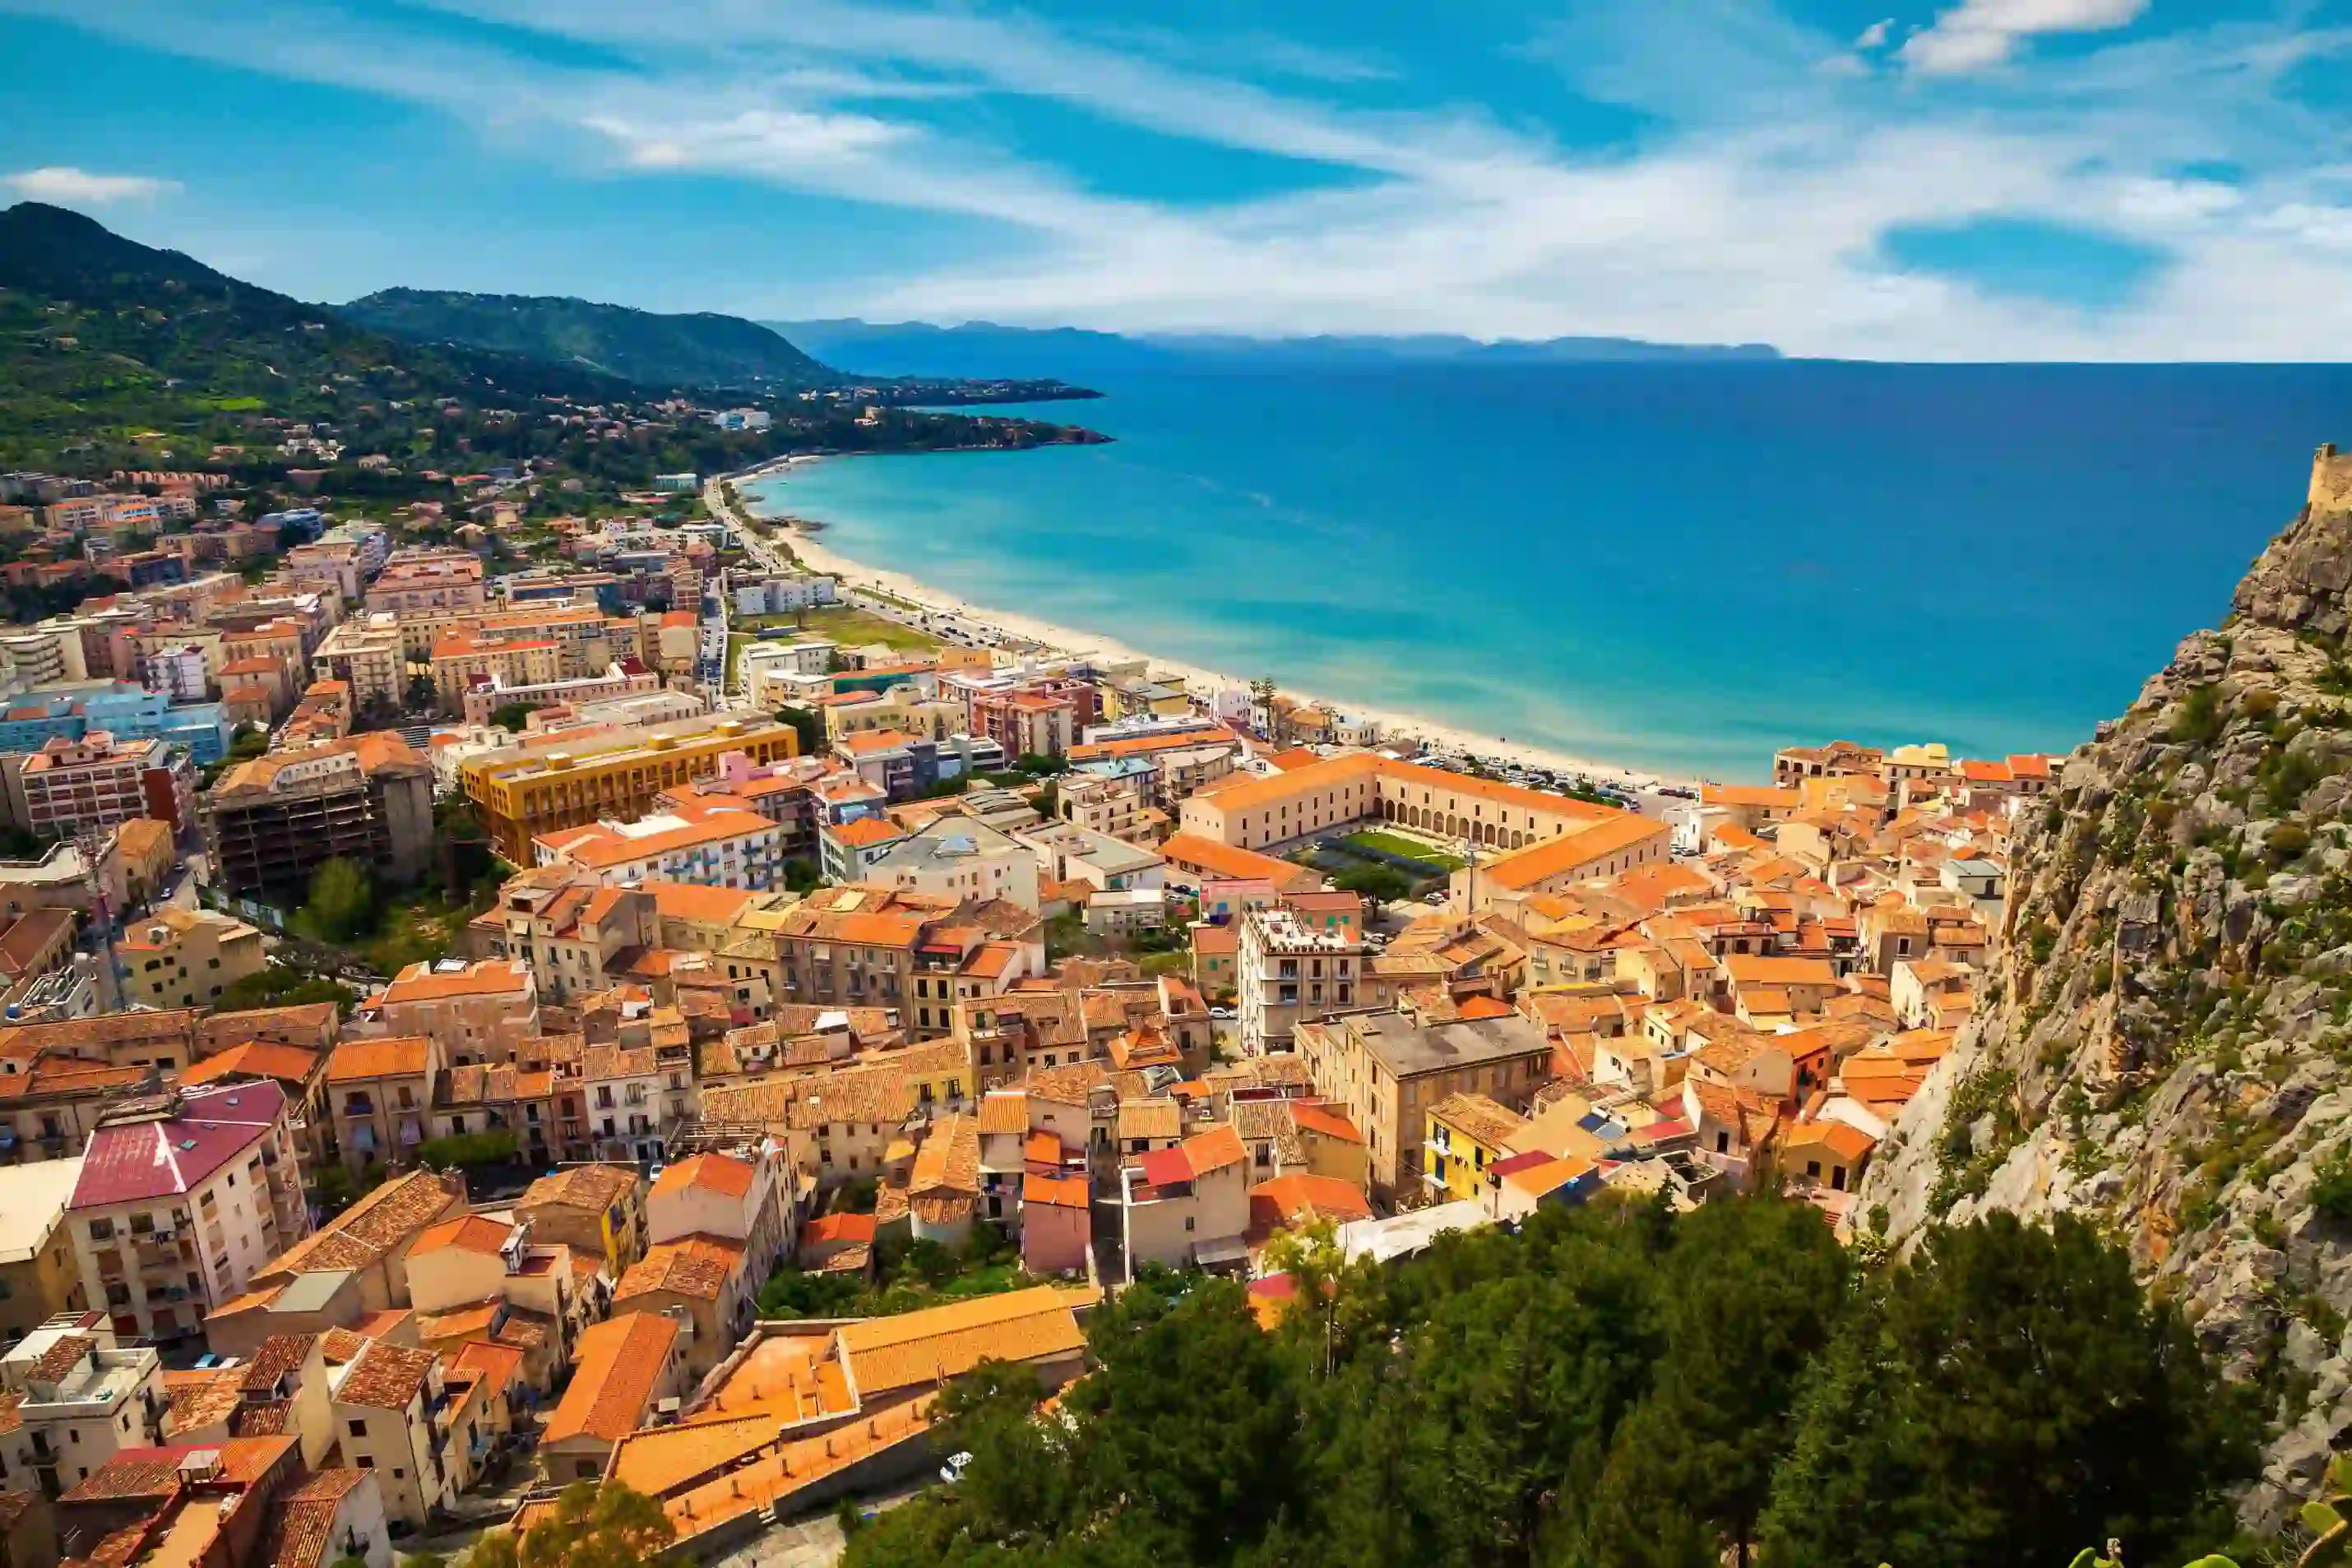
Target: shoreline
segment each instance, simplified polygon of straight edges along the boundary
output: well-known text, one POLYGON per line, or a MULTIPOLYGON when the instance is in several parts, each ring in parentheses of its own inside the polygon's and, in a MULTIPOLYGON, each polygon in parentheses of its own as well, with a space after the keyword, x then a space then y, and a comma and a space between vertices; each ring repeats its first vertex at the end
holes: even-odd
MULTIPOLYGON (((1250 679, 1147 652, 1118 640, 1016 611, 979 604, 906 573, 856 559, 827 541, 837 529, 830 524, 810 532, 788 510, 771 510, 740 489, 744 483, 787 474, 796 465, 830 459, 815 455, 799 455, 727 476, 750 517, 773 529, 781 541, 808 569, 841 579, 845 590, 869 586, 933 614, 944 614, 1034 643, 1046 652, 1066 655, 1092 654, 1114 661, 1144 663, 1153 674, 1172 677, 1198 697, 1212 698, 1219 689, 1248 685, 1250 679)), ((1378 722, 1383 746, 1399 737, 1414 737, 1436 752, 1519 764, 1637 789, 1674 787, 1696 790, 1702 779, 1578 757, 1550 747, 1509 741, 1424 715, 1344 700, 1294 686, 1276 678, 1281 694, 1318 707, 1378 722)))

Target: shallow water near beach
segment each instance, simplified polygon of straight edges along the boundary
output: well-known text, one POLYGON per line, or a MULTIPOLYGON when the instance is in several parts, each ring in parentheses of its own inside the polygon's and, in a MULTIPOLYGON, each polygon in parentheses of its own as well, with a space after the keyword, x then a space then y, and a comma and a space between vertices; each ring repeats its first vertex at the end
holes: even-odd
POLYGON ((821 462, 753 486, 762 508, 824 518, 826 546, 985 604, 1023 611, 1171 657, 1614 763, 1729 779, 1764 776, 1776 746, 1842 736, 1874 743, 1940 738, 1964 755, 2066 749, 2126 705, 2186 632, 2219 621, 2245 563, 2301 505, 2313 446, 2352 434, 2352 366, 1897 366, 1792 362, 1379 369, 1343 372, 1153 372, 1101 383, 1106 398, 1018 410, 1114 434, 1112 445, 821 462))

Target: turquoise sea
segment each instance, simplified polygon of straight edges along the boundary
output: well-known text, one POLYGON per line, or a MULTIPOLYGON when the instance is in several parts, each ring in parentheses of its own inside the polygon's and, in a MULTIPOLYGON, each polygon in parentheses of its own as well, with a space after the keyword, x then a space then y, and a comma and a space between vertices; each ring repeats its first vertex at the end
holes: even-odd
POLYGON ((835 548, 969 598, 1101 632, 1163 655, 1617 763, 1735 780, 1764 776, 1776 746, 1844 737, 1874 743, 1941 738, 1964 755, 2069 748, 2126 704, 2184 634, 2218 620, 2244 566, 2300 505, 2315 445, 2352 437, 2352 366, 1904 366, 1791 361, 1470 368, 1415 366, 1329 372, 1173 370, 1097 381, 1106 398, 1019 411, 1093 426, 1118 439, 1100 447, 825 461, 764 487, 763 507, 826 519, 835 548))

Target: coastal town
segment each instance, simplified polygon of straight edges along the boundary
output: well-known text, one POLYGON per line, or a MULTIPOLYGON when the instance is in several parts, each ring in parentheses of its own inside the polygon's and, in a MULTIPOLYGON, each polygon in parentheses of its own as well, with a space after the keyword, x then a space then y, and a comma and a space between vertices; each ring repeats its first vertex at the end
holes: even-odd
MULTIPOLYGON (((1087 1324, 1137 1283, 1192 1270, 1237 1280, 1267 1329, 1300 1306, 1299 1248, 1382 1264, 1614 1193, 1684 1213, 1743 1192, 1787 1193, 1849 1243, 1882 1229, 1856 1192, 1897 1114, 1953 1044, 2000 944, 2011 829, 2053 809, 2057 758, 1959 758, 1941 745, 1789 744, 1739 784, 1615 772, 1163 661, 884 580, 746 501, 756 474, 671 473, 608 497, 530 460, 446 476, 455 505, 313 488, 291 506, 211 469, 0 475, 8 587, 75 598, 0 633, 0 1503, 10 1563, 379 1568, 552 1519, 582 1479, 650 1499, 676 1561, 761 1561, 809 1522, 955 1480, 933 1415, 947 1383, 992 1361, 1033 1368, 1045 1397, 1087 1374, 1087 1324)), ((741 430, 759 411, 712 407, 675 416, 741 430)), ((334 436, 280 421, 289 453, 334 436)), ((337 447, 337 474, 390 465, 337 447)))

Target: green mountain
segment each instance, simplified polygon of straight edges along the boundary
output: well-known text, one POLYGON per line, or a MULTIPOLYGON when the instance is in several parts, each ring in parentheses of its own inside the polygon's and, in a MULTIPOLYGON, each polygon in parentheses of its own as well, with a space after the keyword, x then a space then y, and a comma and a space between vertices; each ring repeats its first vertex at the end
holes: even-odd
POLYGON ((741 389, 771 392, 843 385, 847 378, 812 358, 772 329, 748 320, 714 313, 661 314, 571 298, 484 294, 404 288, 381 290, 339 308, 345 319, 411 341, 461 345, 608 373, 645 385, 741 389))
POLYGON ((622 401, 643 395, 625 382, 593 371, 472 350, 408 345, 346 322, 331 312, 222 274, 183 254, 138 245, 79 214, 37 202, 0 210, 0 465, 48 461, 69 445, 155 458, 154 446, 133 439, 152 431, 171 436, 182 459, 214 443, 238 441, 243 423, 258 414, 297 419, 333 417, 362 403, 378 407, 410 399, 452 399, 476 405, 509 404, 541 395, 622 401))

